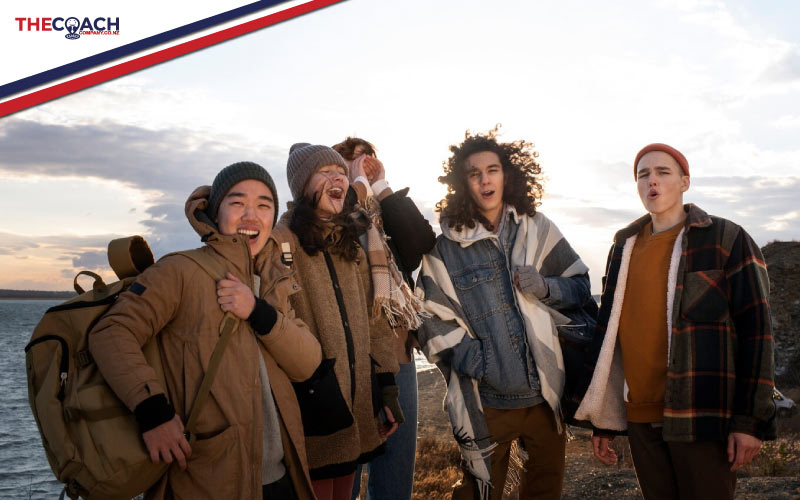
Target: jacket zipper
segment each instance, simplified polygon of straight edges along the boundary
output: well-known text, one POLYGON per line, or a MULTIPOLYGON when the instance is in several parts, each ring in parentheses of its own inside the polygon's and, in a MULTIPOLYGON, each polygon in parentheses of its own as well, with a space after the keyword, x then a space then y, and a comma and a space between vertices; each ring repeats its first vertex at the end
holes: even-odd
POLYGON ((349 364, 351 392, 351 402, 354 403, 356 380, 355 375, 355 356, 352 335, 344 303, 343 297, 336 272, 331 257, 327 251, 323 251, 323 253, 326 263, 333 285, 345 334, 349 364))
POLYGON ((24 349, 26 353, 35 345, 45 341, 56 340, 60 342, 62 349, 62 355, 59 368, 60 386, 58 397, 59 401, 63 401, 65 392, 65 387, 68 375, 69 363, 69 348, 65 339, 56 335, 44 335, 27 344, 24 349))

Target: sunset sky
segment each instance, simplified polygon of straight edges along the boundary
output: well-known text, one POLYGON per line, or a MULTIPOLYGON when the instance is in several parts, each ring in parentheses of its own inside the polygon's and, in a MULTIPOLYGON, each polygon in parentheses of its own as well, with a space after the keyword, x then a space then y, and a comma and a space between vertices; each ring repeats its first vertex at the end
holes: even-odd
POLYGON ((686 154, 692 170, 692 186, 684 199, 743 225, 759 244, 800 237, 800 4, 794 0, 609 2, 569 1, 440 2, 351 0, 7 117, 0 122, 0 288, 68 290, 75 272, 91 268, 109 277, 104 248, 112 237, 143 233, 157 255, 200 245, 183 214, 183 202, 194 187, 210 183, 219 169, 235 161, 250 160, 265 166, 277 181, 282 208, 290 197, 284 173, 289 146, 298 141, 331 145, 354 133, 375 143, 393 188, 411 187, 410 195, 435 224, 434 205, 445 192, 437 180, 450 145, 461 140, 466 129, 483 132, 501 122, 504 139, 530 139, 540 154, 546 195, 539 209, 554 221, 590 267, 594 294, 598 293, 606 255, 614 232, 642 214, 630 165, 637 150, 649 142, 667 142, 686 154))

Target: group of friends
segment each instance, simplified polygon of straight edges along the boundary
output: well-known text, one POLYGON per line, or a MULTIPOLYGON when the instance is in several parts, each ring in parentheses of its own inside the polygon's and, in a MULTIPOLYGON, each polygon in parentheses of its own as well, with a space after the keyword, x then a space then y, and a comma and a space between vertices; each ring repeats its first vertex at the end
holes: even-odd
POLYGON ((501 499, 511 452, 527 458, 520 471, 519 499, 561 498, 569 420, 592 427, 593 455, 609 465, 618 459, 608 443, 617 435, 627 435, 642 496, 647 499, 733 499, 737 469, 753 460, 763 441, 776 438, 776 413, 773 401, 773 351, 766 265, 758 247, 742 227, 682 201, 690 185, 689 163, 681 152, 665 144, 648 144, 634 157, 633 178, 647 214, 616 233, 607 261, 599 312, 590 291, 589 269, 553 222, 538 210, 542 200, 541 169, 531 142, 502 142, 496 131, 470 134, 453 147, 439 181, 447 186, 447 196, 436 205, 442 233, 437 235, 405 190, 393 191, 372 143, 352 136, 332 147, 300 143, 291 146, 285 173, 292 199, 280 218, 278 192, 269 172, 254 162, 238 162, 221 169, 210 186, 197 187, 185 204, 185 214, 203 243, 203 251, 228 271, 224 279, 216 281, 187 256, 171 253, 144 271, 88 335, 91 353, 111 388, 134 413, 151 459, 173 464, 145 498, 348 500, 360 497, 375 500, 411 499, 413 485, 417 422, 417 380, 412 350, 419 348, 441 371, 447 383, 446 407, 462 457, 463 478, 453 491, 453 499, 501 499), (227 347, 190 441, 183 428, 218 339, 220 322, 227 313, 242 319, 227 347), (571 382, 578 410, 564 414, 565 366, 559 334, 563 329, 585 330, 594 323, 578 383, 571 382), (141 346, 156 338, 165 370, 161 377, 146 362, 141 346), (365 491, 359 491, 362 468, 369 472, 365 491))

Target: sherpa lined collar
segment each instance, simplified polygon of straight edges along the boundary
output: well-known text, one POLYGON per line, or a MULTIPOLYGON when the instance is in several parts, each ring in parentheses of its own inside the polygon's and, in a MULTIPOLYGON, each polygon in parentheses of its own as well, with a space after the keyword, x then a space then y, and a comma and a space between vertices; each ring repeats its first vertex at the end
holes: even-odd
MULTIPOLYGON (((708 214, 693 203, 684 204, 684 210, 687 214, 685 225, 687 231, 692 228, 701 228, 710 226, 712 222, 711 218, 708 214)), ((621 244, 630 237, 640 232, 651 220, 650 214, 646 214, 615 234, 614 239, 615 244, 621 244)))

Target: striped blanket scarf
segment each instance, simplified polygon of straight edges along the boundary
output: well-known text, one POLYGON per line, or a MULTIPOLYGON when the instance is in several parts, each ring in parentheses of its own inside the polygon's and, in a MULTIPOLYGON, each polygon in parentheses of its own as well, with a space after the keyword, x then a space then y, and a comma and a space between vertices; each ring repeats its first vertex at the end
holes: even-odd
MULTIPOLYGON (((423 260, 416 292, 423 301, 425 311, 432 316, 425 320, 418 333, 420 344, 429 361, 436 364, 448 384, 444 403, 465 465, 477 481, 482 499, 489 498, 491 465, 490 456, 496 444, 491 442, 478 391, 478 381, 454 371, 448 363, 448 351, 460 343, 465 335, 477 338, 466 318, 437 245, 423 260)), ((562 433, 560 401, 564 386, 564 366, 556 326, 570 320, 533 297, 514 288, 515 294, 525 326, 527 344, 533 355, 541 385, 542 395, 555 414, 562 433)), ((534 266, 540 271, 547 260, 546 275, 568 277, 587 273, 588 268, 569 245, 557 227, 540 212, 532 216, 517 216, 519 223, 511 256, 511 267, 534 266)), ((446 238, 451 230, 442 222, 446 238)), ((457 234, 449 239, 457 240, 457 234)))

